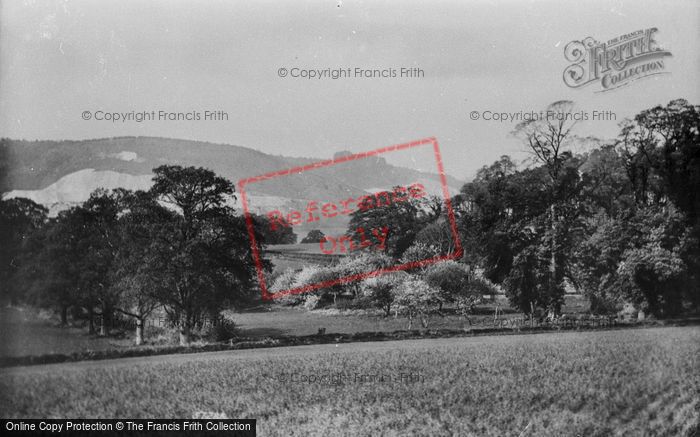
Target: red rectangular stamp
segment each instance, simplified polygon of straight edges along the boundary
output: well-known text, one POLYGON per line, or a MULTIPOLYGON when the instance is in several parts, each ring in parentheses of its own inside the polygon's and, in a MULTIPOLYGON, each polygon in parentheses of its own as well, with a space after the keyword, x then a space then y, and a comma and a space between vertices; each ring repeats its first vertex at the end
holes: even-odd
MULTIPOLYGON (((270 300, 284 296, 305 293, 341 284, 357 281, 391 272, 410 270, 441 261, 460 258, 462 250, 444 168, 437 140, 433 137, 407 143, 395 145, 361 153, 338 156, 332 159, 264 174, 240 180, 238 186, 260 287, 263 300, 270 300), (403 151, 413 153, 421 149, 435 159, 436 178, 435 191, 440 194, 432 197, 433 201, 441 202, 440 210, 444 213, 446 229, 452 240, 452 250, 422 259, 403 259, 396 257, 393 265, 357 272, 341 277, 293 288, 271 292, 265 276, 260 245, 256 238, 255 224, 250 202, 254 196, 249 195, 251 187, 278 178, 303 177, 306 185, 320 179, 317 172, 340 171, 351 174, 358 168, 342 166, 363 165, 362 160, 383 160, 382 156, 403 151)), ((306 206, 287 208, 256 205, 257 209, 266 211, 264 215, 271 231, 288 230, 293 227, 317 225, 332 229, 340 229, 351 218, 350 223, 356 223, 340 235, 323 235, 318 244, 319 254, 342 256, 366 249, 386 251, 390 240, 400 238, 403 231, 400 226, 374 221, 369 225, 370 218, 382 217, 382 209, 401 208, 409 204, 421 209, 420 202, 430 198, 424 180, 406 180, 390 188, 366 189, 356 188, 356 192, 350 193, 345 187, 342 198, 321 199, 300 199, 306 206), (333 220, 338 221, 333 228, 333 220)))

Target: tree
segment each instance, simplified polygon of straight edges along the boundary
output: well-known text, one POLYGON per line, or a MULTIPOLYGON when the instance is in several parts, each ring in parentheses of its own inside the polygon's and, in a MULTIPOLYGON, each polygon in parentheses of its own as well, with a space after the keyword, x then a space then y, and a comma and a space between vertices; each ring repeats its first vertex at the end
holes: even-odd
POLYGON ((226 303, 238 301, 252 291, 255 271, 244 221, 242 217, 235 215, 226 202, 234 196, 234 187, 232 183, 208 170, 194 167, 162 166, 155 169, 154 184, 150 191, 157 200, 166 203, 178 213, 162 224, 149 249, 149 257, 145 262, 145 272, 153 277, 156 282, 156 297, 164 306, 170 318, 178 324, 181 344, 188 344, 192 327, 203 317, 216 315, 226 303))
POLYGON ((696 223, 700 215, 700 195, 697 191, 700 187, 700 124, 700 106, 693 106, 683 99, 672 100, 666 107, 659 106, 640 112, 633 121, 628 121, 623 125, 618 143, 626 159, 631 182, 639 193, 638 202, 644 202, 652 178, 656 180, 655 188, 657 192, 661 189, 686 216, 690 222, 696 223))
POLYGON ((22 198, 14 198, 16 199, 0 200, 0 246, 3 250, 0 250, 0 300, 13 300, 17 298, 12 291, 14 279, 21 267, 21 260, 26 247, 26 243, 33 233, 43 226, 47 217, 47 209, 28 199, 22 198))
POLYGON ((540 308, 549 308, 562 305, 563 297, 556 288, 550 286, 551 277, 548 272, 549 259, 546 246, 531 245, 516 255, 511 271, 504 282, 506 293, 511 305, 526 314, 534 317, 540 308))
MULTIPOLYGON (((393 193, 404 193, 402 201, 390 201, 381 206, 365 207, 360 203, 357 210, 352 213, 346 236, 356 239, 359 228, 365 230, 369 236, 373 240, 374 246, 379 246, 381 242, 371 235, 373 230, 386 229, 385 252, 395 258, 400 258, 403 253, 413 242, 423 222, 421 215, 421 196, 406 195, 406 187, 394 187, 393 193)), ((382 193, 376 193, 374 199, 379 199, 382 193)))
POLYGON ((50 221, 42 232, 38 232, 29 243, 31 262, 26 262, 22 276, 32 284, 33 299, 40 304, 58 306, 61 312, 62 324, 67 322, 67 310, 72 306, 78 306, 86 311, 91 335, 95 331, 94 322, 96 314, 102 317, 101 334, 105 335, 116 298, 107 280, 107 275, 111 267, 115 240, 114 225, 116 218, 115 199, 102 191, 96 191, 84 205, 74 207, 60 213, 56 219, 50 221))
POLYGON ((290 244, 296 243, 298 235, 293 230, 291 226, 278 226, 273 230, 268 217, 258 214, 250 213, 256 233, 258 234, 257 240, 260 244, 265 245, 290 244))
POLYGON ((414 318, 419 318, 424 329, 428 327, 428 315, 432 307, 436 306, 440 298, 438 290, 423 280, 418 278, 410 278, 401 282, 398 286, 394 288, 394 302, 396 314, 404 314, 408 319, 408 331, 412 328, 414 318))
POLYGON ((20 270, 17 272, 18 281, 23 284, 23 301, 36 306, 54 308, 59 311, 62 326, 68 325, 68 309, 78 304, 77 299, 78 280, 76 239, 72 237, 75 228, 74 215, 69 211, 63 211, 55 218, 47 220, 46 224, 31 234, 26 243, 20 270))
POLYGON ((457 296, 463 293, 468 287, 472 277, 469 267, 463 264, 450 260, 433 264, 425 268, 422 275, 427 283, 438 290, 440 295, 439 310, 441 311, 444 303, 451 303, 455 302, 457 296))
POLYGON ((119 297, 117 305, 117 311, 134 319, 136 324, 135 335, 135 345, 141 345, 144 340, 144 329, 146 320, 159 304, 157 299, 159 283, 156 276, 151 275, 148 262, 143 262, 152 258, 154 254, 150 252, 153 242, 158 236, 161 226, 172 221, 174 213, 159 205, 151 195, 142 191, 124 195, 125 212, 119 217, 119 235, 118 248, 114 265, 110 273, 112 282, 119 291, 119 297))
POLYGON ((383 310, 385 317, 389 316, 395 300, 395 288, 410 278, 406 272, 400 271, 383 274, 363 280, 363 287, 365 291, 365 296, 369 298, 376 306, 383 310))
POLYGON ((303 238, 301 242, 302 244, 307 243, 318 243, 322 241, 325 236, 325 234, 320 230, 315 229, 308 232, 307 236, 303 238))
MULTIPOLYGON (((566 151, 567 144, 571 139, 571 131, 576 124, 576 120, 573 116, 573 103, 569 101, 559 101, 550 105, 543 113, 547 116, 540 118, 534 118, 521 122, 516 126, 514 134, 523 139, 537 161, 543 165, 547 172, 550 184, 549 195, 550 249, 550 259, 549 268, 551 277, 546 281, 550 289, 548 294, 552 295, 557 294, 563 295, 563 288, 562 283, 564 276, 561 266, 563 257, 562 246, 557 239, 562 233, 559 227, 561 214, 558 208, 559 199, 555 187, 559 184, 564 164, 572 155, 566 151)), ((560 308, 557 303, 562 299, 548 299, 555 306, 547 309, 554 314, 560 313, 560 308)))

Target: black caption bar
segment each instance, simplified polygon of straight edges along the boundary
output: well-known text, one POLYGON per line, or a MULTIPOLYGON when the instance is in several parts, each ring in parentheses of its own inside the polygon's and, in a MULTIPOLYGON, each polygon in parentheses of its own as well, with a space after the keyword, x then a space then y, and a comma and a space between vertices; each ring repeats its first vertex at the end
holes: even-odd
POLYGON ((185 436, 189 435, 214 436, 220 437, 224 436, 247 437, 256 435, 256 420, 252 419, 0 419, 1 429, 4 435, 27 436, 104 436, 185 436))

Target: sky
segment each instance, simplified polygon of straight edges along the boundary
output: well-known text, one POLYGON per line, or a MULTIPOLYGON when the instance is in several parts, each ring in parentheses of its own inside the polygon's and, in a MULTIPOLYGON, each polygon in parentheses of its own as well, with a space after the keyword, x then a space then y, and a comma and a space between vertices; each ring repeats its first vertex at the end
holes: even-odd
MULTIPOLYGON (((326 158, 341 150, 360 152, 428 137, 437 137, 448 174, 466 179, 504 153, 525 160, 524 144, 511 134, 516 123, 483 120, 484 111, 502 112, 539 111, 556 100, 572 100, 581 111, 613 111, 615 119, 580 122, 574 133, 613 139, 619 130, 618 123, 644 109, 681 97, 700 105, 700 1, 414 1, 358 1, 354 0, 262 1, 7 1, 0 1, 0 136, 16 139, 84 139, 134 135, 170 137, 239 145, 278 155, 326 158), (570 89, 561 78, 568 64, 563 49, 571 41, 591 37, 601 41, 654 26, 656 42, 673 55, 664 58, 666 73, 649 77, 603 93, 594 85, 570 89), (97 112, 162 111, 169 112, 226 111, 229 120, 114 122, 95 119, 97 112), (312 79, 290 77, 292 69, 393 69, 420 67, 423 77, 312 79), (471 120, 471 111, 477 111, 481 119, 471 120), (84 110, 96 115, 84 121, 84 110), (288 76, 280 77, 280 68, 287 68, 288 76)), ((396 164, 431 171, 434 165, 404 156, 389 159, 396 164)))

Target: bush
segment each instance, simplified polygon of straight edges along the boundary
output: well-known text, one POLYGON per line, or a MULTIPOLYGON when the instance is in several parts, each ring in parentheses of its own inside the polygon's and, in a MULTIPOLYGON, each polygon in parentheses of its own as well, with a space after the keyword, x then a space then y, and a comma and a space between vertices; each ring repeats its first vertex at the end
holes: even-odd
POLYGON ((320 297, 316 295, 310 294, 305 296, 304 304, 304 308, 308 310, 312 310, 316 308, 320 300, 320 297))
POLYGON ((390 314, 392 306, 394 302, 394 289, 400 284, 409 279, 409 275, 405 272, 399 271, 384 274, 364 280, 361 285, 362 289, 362 298, 367 300, 375 307, 381 308, 387 316, 390 314))
POLYGON ((432 264, 423 271, 422 276, 428 284, 436 288, 440 291, 440 296, 441 302, 455 302, 455 297, 459 294, 464 294, 469 285, 471 278, 469 266, 450 260, 432 264))
POLYGON ((302 268, 302 270, 298 272, 290 288, 299 288, 318 283, 320 275, 319 274, 326 267, 321 267, 317 265, 310 265, 302 268))
POLYGON ((309 243, 318 243, 322 241, 325 237, 325 235, 322 231, 315 229, 310 231, 309 231, 306 237, 304 237, 301 241, 302 244, 309 243))
POLYGON ((401 262, 404 263, 418 262, 433 258, 440 254, 440 250, 437 246, 431 245, 421 242, 416 242, 407 249, 404 253, 401 258, 401 262))
MULTIPOLYGON (((276 279, 270 289, 270 293, 276 293, 293 288, 298 274, 299 272, 292 269, 287 269, 280 275, 276 279)), ((276 299, 279 304, 292 306, 300 304, 303 300, 302 296, 296 295, 287 295, 276 299)))
POLYGON ((394 290, 394 301, 396 310, 398 314, 406 315, 409 320, 408 329, 411 329, 414 317, 419 317, 424 328, 428 327, 427 317, 431 307, 437 304, 440 300, 440 291, 422 279, 414 278, 409 278, 400 283, 394 290))
POLYGON ((212 324, 207 327, 203 336, 207 340, 219 342, 228 340, 237 336, 237 333, 235 323, 232 321, 224 318, 216 323, 212 324))

